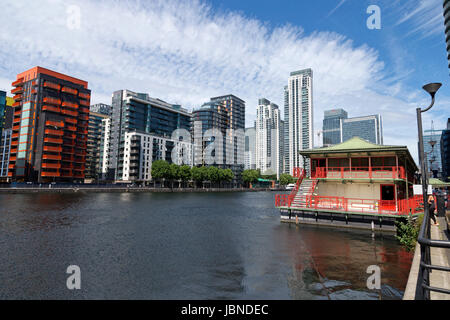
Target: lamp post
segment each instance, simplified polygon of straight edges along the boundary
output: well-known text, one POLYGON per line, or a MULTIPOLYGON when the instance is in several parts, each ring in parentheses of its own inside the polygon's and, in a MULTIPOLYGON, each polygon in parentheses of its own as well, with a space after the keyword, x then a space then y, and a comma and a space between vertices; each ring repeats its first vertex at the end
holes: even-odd
POLYGON ((423 110, 420 108, 416 108, 417 116, 418 129, 419 141, 419 160, 421 168, 422 176, 422 188, 423 192, 424 208, 425 212, 428 212, 427 190, 428 186, 427 175, 427 166, 424 151, 423 137, 422 120, 422 114, 430 110, 433 106, 435 102, 435 95, 439 89, 443 85, 440 83, 431 83, 424 86, 423 85, 423 89, 431 95, 432 101, 429 107, 423 110))

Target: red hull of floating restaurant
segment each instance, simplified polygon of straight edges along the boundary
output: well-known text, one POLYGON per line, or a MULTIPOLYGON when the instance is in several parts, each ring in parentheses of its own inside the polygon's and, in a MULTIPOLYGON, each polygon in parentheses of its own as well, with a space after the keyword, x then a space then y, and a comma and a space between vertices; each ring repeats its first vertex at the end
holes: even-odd
POLYGON ((399 216, 417 215, 423 212, 423 203, 422 196, 413 196, 413 185, 417 182, 415 173, 419 170, 406 146, 385 146, 373 144, 360 138, 356 137, 343 143, 331 147, 306 150, 300 152, 304 159, 305 163, 309 162, 310 173, 298 168, 293 172, 298 180, 295 188, 289 195, 285 194, 277 195, 275 201, 276 207, 286 210, 305 210, 333 212, 355 213, 378 216, 382 215, 399 216))

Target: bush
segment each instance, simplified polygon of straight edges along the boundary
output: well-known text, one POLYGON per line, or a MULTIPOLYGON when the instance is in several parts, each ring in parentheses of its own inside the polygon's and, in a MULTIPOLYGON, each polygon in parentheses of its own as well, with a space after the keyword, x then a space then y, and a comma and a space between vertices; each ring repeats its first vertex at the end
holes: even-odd
POLYGON ((423 220, 423 214, 414 221, 413 219, 409 218, 405 221, 396 221, 397 232, 396 239, 409 251, 413 251, 415 248, 419 233, 423 220))

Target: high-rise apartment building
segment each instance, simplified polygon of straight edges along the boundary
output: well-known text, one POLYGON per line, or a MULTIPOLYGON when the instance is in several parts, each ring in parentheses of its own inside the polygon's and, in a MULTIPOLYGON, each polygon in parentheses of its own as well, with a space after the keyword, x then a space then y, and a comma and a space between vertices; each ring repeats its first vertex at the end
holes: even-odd
POLYGON ((346 111, 342 109, 335 109, 331 110, 324 111, 323 130, 323 146, 326 147, 338 144, 343 142, 342 131, 342 120, 348 118, 348 115, 346 111))
POLYGON ((102 176, 102 169, 101 171, 102 161, 101 157, 102 153, 101 150, 102 132, 103 120, 110 119, 110 110, 104 109, 94 108, 91 105, 91 110, 89 115, 88 134, 87 145, 86 164, 85 179, 91 182, 95 180, 100 180, 102 176), (92 111, 93 109, 97 111, 97 112, 92 111))
POLYGON ((211 98, 211 100, 200 107, 193 110, 194 132, 194 164, 198 166, 205 165, 215 165, 222 168, 230 168, 233 172, 235 176, 234 183, 241 184, 241 175, 244 169, 245 155, 245 101, 233 95, 224 96, 211 98))
POLYGON ((256 152, 256 132, 255 125, 254 127, 246 128, 245 131, 245 159, 244 170, 251 170, 249 169, 255 170, 256 168, 256 160, 255 156, 256 152))
POLYGON ((446 181, 450 181, 450 119, 449 117, 447 124, 447 129, 442 131, 442 133, 440 143, 441 158, 442 168, 442 178, 446 181))
POLYGON ((443 11, 445 27, 446 45, 448 55, 449 69, 450 67, 450 0, 444 0, 443 3, 443 11))
POLYGON ((264 98, 259 100, 257 109, 256 124, 256 140, 255 138, 256 146, 256 168, 264 175, 271 175, 276 174, 278 178, 280 176, 282 167, 280 164, 282 157, 280 153, 280 141, 284 138, 280 122, 280 111, 278 105, 277 105, 264 98))
POLYGON ((354 137, 359 137, 369 142, 381 145, 383 144, 383 139, 382 120, 381 115, 368 115, 370 116, 357 117, 345 119, 342 120, 342 143, 354 137))
POLYGON ((429 130, 424 130, 423 139, 424 149, 424 153, 427 160, 427 164, 428 172, 431 172, 431 176, 437 178, 441 178, 442 172, 441 144, 441 136, 444 131, 442 130, 436 130, 433 129, 429 130))
POLYGON ((88 82, 40 67, 36 67, 17 75, 17 80, 12 83, 14 98, 14 112, 10 162, 8 175, 17 181, 49 182, 56 181, 84 181, 84 176, 90 100, 90 93, 88 82))
POLYGON ((8 177, 9 169, 9 164, 11 145, 12 128, 13 120, 13 110, 12 105, 15 101, 11 98, 6 96, 6 92, 0 90, 0 182, 8 182, 12 179, 8 177))
POLYGON ((288 134, 287 144, 284 147, 288 149, 287 153, 285 171, 292 175, 295 167, 304 167, 308 170, 308 164, 304 163, 299 151, 313 148, 314 141, 313 130, 313 72, 310 68, 290 73, 288 81, 288 85, 285 89, 285 130, 288 134))
MULTIPOLYGON (((150 162, 162 159, 170 162, 173 149, 191 142, 190 132, 191 126, 191 114, 180 106, 170 104, 159 99, 152 98, 146 93, 137 93, 127 90, 113 92, 112 103, 112 111, 108 155, 109 170, 108 176, 114 176, 114 180, 131 181, 146 181, 151 180, 151 175, 141 174, 144 167, 143 158, 145 152, 145 160, 150 162), (190 135, 182 138, 172 139, 172 135, 176 129, 183 129, 190 135), (143 138, 147 138, 142 140, 146 147, 137 146, 134 140, 143 138), (134 154, 129 154, 130 148, 133 148, 134 154), (137 133, 135 135, 127 134, 133 132, 137 133)), ((189 158, 188 151, 185 151, 185 161, 192 162, 189 158)))

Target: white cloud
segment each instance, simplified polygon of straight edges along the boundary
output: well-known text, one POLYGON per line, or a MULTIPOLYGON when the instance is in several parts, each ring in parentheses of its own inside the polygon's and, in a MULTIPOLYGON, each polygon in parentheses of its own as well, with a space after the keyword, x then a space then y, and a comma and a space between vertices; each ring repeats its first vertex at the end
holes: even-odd
POLYGON ((314 74, 315 129, 320 129, 324 110, 336 107, 346 108, 352 116, 365 114, 384 113, 385 143, 394 142, 415 147, 415 136, 407 132, 408 124, 394 121, 402 118, 402 112, 414 112, 406 98, 390 97, 398 92, 385 85, 383 66, 376 51, 366 46, 357 47, 350 40, 339 34, 328 32, 317 32, 306 36, 301 28, 288 25, 271 30, 262 22, 234 13, 216 14, 205 3, 198 1, 93 1, 83 0, 76 2, 81 10, 81 27, 78 31, 67 28, 67 4, 59 0, 26 1, 17 0, 2 8, 3 15, 8 17, 8 22, 0 33, 0 72, 7 78, 36 65, 42 66, 86 80, 93 92, 92 103, 111 103, 110 97, 113 90, 126 89, 148 93, 152 96, 190 108, 198 106, 213 96, 232 93, 247 101, 246 123, 253 124, 258 98, 265 97, 283 107, 283 88, 291 71, 312 67, 314 74))

